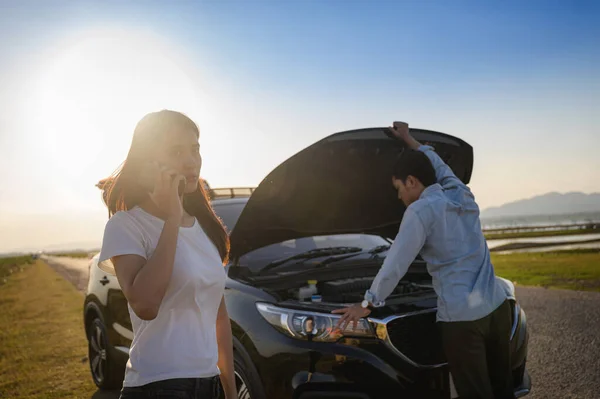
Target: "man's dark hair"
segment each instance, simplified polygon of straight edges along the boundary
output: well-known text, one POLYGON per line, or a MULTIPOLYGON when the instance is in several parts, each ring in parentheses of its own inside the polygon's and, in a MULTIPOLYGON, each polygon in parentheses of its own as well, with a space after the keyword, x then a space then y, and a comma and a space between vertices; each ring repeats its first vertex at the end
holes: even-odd
POLYGON ((408 176, 411 175, 416 178, 426 187, 436 183, 436 178, 435 171, 431 162, 427 156, 421 151, 406 148, 397 159, 393 167, 393 176, 405 183, 408 176))

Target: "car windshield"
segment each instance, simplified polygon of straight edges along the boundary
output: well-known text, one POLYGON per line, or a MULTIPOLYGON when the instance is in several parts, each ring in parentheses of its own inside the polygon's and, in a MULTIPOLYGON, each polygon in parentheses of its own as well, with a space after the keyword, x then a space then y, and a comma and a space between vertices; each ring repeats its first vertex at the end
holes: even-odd
MULTIPOLYGON (((340 234, 338 235, 328 235, 308 237, 289 240, 283 242, 270 245, 250 252, 240 258, 240 266, 248 267, 252 272, 257 272, 270 262, 296 255, 311 250, 335 247, 356 247, 366 250, 370 250, 376 247, 381 246, 389 245, 391 242, 380 236, 365 234, 340 234)), ((225 202, 215 201, 212 205, 216 213, 223 221, 229 233, 232 231, 246 203, 247 202, 225 202)))

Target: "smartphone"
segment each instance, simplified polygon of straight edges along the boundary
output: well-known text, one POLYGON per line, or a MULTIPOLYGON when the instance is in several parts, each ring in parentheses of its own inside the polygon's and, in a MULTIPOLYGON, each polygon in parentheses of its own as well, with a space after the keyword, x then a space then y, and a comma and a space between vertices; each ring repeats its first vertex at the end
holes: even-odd
MULTIPOLYGON (((148 192, 153 191, 157 175, 160 171, 160 165, 152 162, 146 162, 142 168, 140 173, 138 183, 148 192)), ((184 194, 186 185, 186 180, 185 178, 179 182, 178 191, 180 196, 184 194)))

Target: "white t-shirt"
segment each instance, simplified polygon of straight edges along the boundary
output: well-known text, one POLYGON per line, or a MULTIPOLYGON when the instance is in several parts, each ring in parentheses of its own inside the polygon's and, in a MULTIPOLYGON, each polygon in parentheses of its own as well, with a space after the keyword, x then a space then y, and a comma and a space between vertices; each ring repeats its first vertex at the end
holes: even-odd
MULTIPOLYGON (((172 276, 156 318, 149 321, 141 320, 128 305, 134 336, 129 355, 123 386, 127 387, 144 385, 155 381, 173 378, 202 378, 214 376, 220 373, 217 366, 218 352, 216 333, 216 321, 217 313, 224 290, 226 275, 218 250, 196 220, 192 227, 180 227, 172 276)), ((116 212, 106 224, 99 261, 104 261, 118 255, 133 254, 149 259, 157 245, 164 224, 162 220, 138 207, 131 210, 116 212)))

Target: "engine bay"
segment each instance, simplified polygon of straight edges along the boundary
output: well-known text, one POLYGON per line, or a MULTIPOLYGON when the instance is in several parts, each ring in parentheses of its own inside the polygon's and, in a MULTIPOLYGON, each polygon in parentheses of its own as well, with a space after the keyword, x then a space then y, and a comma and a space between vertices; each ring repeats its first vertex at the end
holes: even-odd
MULTIPOLYGON (((319 301, 330 303, 355 303, 363 300, 365 292, 371 287, 374 277, 364 277, 346 278, 320 282, 316 283, 316 295, 319 301)), ((426 282, 421 283, 405 280, 401 280, 390 296, 390 298, 421 293, 429 293, 433 291, 433 287, 426 282)), ((294 288, 287 291, 287 297, 307 301, 314 301, 314 298, 303 298, 299 295, 300 289, 294 288)))

